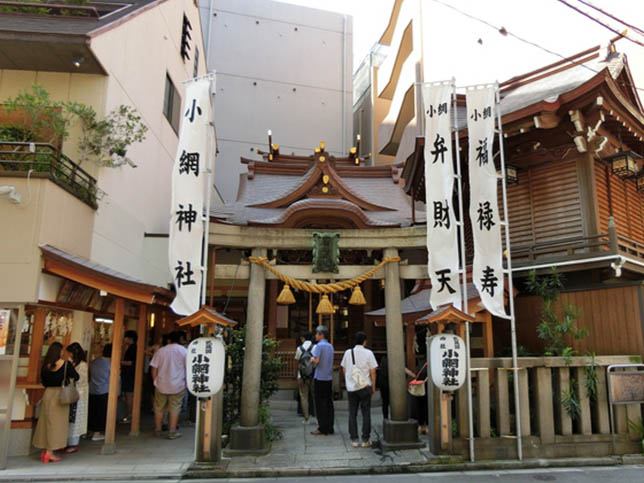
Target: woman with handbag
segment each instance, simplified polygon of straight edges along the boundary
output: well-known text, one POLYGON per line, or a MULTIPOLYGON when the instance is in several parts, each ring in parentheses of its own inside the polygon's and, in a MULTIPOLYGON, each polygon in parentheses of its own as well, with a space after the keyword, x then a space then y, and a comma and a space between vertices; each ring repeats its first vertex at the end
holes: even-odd
POLYGON ((41 402, 40 412, 32 444, 37 448, 43 449, 41 456, 42 463, 56 462, 61 460, 54 454, 54 450, 66 447, 69 421, 69 405, 74 396, 73 392, 76 391, 73 381, 77 381, 80 377, 71 363, 62 358, 63 345, 58 342, 54 342, 50 346, 44 359, 41 371, 41 382, 45 389, 41 402))
POLYGON ((74 342, 67 347, 66 350, 69 359, 80 377, 76 384, 79 395, 78 401, 70 405, 69 423, 69 430, 67 444, 66 453, 70 454, 78 451, 80 437, 87 432, 88 414, 88 397, 89 390, 87 357, 86 353, 78 342, 74 342))
POLYGON ((413 415, 415 415, 419 425, 418 430, 419 434, 428 434, 428 401, 426 392, 427 372, 427 362, 423 360, 419 362, 420 369, 417 374, 407 368, 405 370, 407 375, 414 378, 408 383, 408 391, 413 400, 413 415))

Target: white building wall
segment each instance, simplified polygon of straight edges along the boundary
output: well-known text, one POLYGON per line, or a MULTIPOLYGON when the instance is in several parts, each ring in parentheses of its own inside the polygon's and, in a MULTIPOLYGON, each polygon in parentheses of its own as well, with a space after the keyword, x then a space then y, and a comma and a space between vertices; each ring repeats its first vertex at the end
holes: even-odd
POLYGON ((192 26, 192 52, 196 45, 200 52, 198 74, 206 73, 198 9, 191 0, 171 0, 144 12, 93 39, 90 46, 108 73, 104 112, 108 113, 121 104, 135 106, 149 130, 145 141, 131 147, 128 155, 138 167, 101 168, 98 174, 98 186, 108 194, 100 203, 95 220, 91 257, 93 261, 148 282, 164 286, 171 281, 169 271, 160 269, 167 263, 167 254, 148 253, 144 233, 168 233, 170 210, 171 171, 175 157, 178 137, 163 113, 164 92, 167 71, 185 102, 183 81, 193 76, 193 58, 184 62, 180 55, 183 14, 187 15, 192 26))
POLYGON ((239 162, 242 156, 258 159, 253 148, 267 149, 267 130, 272 130, 274 143, 279 143, 281 153, 311 154, 320 141, 326 141, 328 150, 335 155, 344 155, 353 144, 351 115, 352 97, 352 21, 350 16, 267 0, 200 0, 199 5, 207 51, 208 67, 217 71, 216 123, 218 150, 215 183, 223 198, 228 201, 236 197, 239 175, 247 169, 239 162))

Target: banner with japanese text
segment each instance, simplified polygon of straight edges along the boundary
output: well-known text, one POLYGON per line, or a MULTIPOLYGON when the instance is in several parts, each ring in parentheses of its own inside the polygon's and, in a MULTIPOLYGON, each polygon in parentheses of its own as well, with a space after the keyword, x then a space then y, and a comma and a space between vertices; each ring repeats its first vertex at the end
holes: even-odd
POLYGON ((503 254, 500 218, 498 206, 498 177, 493 158, 493 150, 495 131, 495 106, 496 86, 478 87, 466 89, 467 121, 469 144, 468 158, 470 190, 470 208, 469 213, 472 227, 474 247, 473 280, 485 308, 495 316, 507 317, 504 305, 504 282, 502 258, 503 254))
POLYGON ((423 85, 423 98, 425 114, 425 145, 424 149, 427 228, 428 271, 432 286, 430 304, 435 309, 442 305, 451 304, 461 309, 461 290, 459 280, 459 255, 456 220, 454 212, 453 196, 454 190, 454 172, 452 146, 451 100, 453 88, 452 82, 423 85))
POLYGON ((207 180, 209 139, 212 129, 210 125, 212 118, 211 112, 210 91, 211 82, 208 77, 187 83, 176 159, 172 174, 172 198, 169 234, 169 263, 176 290, 176 296, 171 306, 174 312, 181 315, 191 314, 199 310, 202 278, 202 249, 204 226, 202 218, 207 180))

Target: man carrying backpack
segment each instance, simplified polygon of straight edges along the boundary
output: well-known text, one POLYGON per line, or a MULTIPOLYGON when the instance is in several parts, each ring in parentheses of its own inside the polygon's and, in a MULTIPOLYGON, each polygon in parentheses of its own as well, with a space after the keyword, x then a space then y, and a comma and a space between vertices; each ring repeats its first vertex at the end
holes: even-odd
POLYGON ((308 424, 310 414, 309 407, 309 398, 313 393, 313 378, 315 367, 312 360, 312 351, 313 347, 312 340, 312 334, 309 332, 303 332, 299 338, 300 344, 296 350, 295 358, 298 362, 297 380, 302 412, 304 418, 303 423, 308 424))
POLYGON ((367 448, 371 446, 370 440, 371 424, 370 414, 371 406, 371 397, 375 392, 375 384, 377 363, 373 352, 365 347, 367 338, 365 332, 356 332, 355 337, 355 346, 345 352, 341 364, 344 373, 349 405, 349 432, 353 447, 360 446, 358 438, 357 419, 358 408, 361 408, 363 422, 362 427, 362 447, 367 448))

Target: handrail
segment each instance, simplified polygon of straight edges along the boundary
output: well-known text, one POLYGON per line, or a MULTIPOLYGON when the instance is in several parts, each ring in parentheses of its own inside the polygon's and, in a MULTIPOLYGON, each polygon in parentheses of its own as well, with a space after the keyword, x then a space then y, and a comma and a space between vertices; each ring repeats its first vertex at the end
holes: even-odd
POLYGON ((0 174, 34 172, 41 175, 45 174, 52 181, 71 194, 95 209, 97 208, 97 197, 98 191, 96 179, 52 145, 48 143, 30 143, 0 140, 0 174), (18 149, 8 149, 14 146, 18 149))
MULTIPOLYGON (((529 244, 512 247, 513 252, 532 249, 535 250, 535 249, 555 247, 582 241, 600 240, 604 238, 609 238, 609 233, 602 233, 602 234, 587 236, 580 236, 550 241, 542 242, 535 244, 529 244)), ((606 244, 608 241, 606 239, 606 244)))
POLYGON ((623 241, 628 243, 634 246, 634 247, 644 249, 644 243, 639 242, 618 234, 617 237, 619 241, 623 241))

